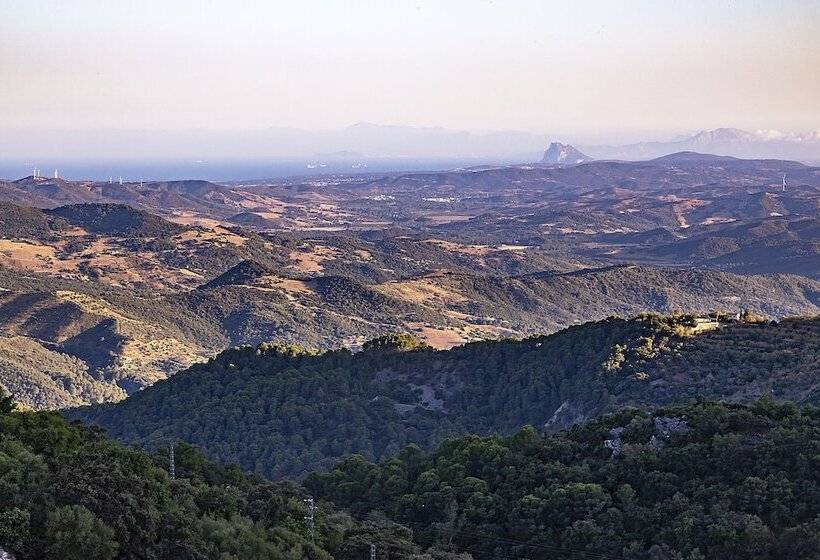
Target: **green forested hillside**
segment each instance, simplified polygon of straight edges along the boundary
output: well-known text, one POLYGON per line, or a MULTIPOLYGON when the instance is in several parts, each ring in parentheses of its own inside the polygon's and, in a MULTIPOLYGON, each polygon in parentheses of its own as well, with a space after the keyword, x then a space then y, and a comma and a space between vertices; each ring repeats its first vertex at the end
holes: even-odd
POLYGON ((126 396, 125 391, 112 380, 97 378, 89 374, 87 364, 75 357, 58 352, 31 338, 20 336, 12 336, 0 335, 0 385, 16 395, 26 395, 22 400, 26 406, 36 406, 40 408, 58 408, 62 406, 79 406, 90 401, 120 400, 126 396))
POLYGON ((122 447, 103 438, 98 430, 68 424, 53 412, 11 412, 11 399, 0 397, 0 548, 22 557, 49 560, 211 560, 271 559, 356 560, 367 557, 372 543, 380 560, 478 560, 559 558, 645 560, 811 560, 820 553, 820 408, 777 404, 765 397, 748 406, 705 401, 653 410, 626 409, 558 434, 543 436, 529 426, 508 437, 469 435, 447 440, 431 453, 410 445, 378 465, 353 455, 328 472, 310 474, 302 487, 287 483, 271 483, 233 467, 215 467, 188 444, 175 444, 175 480, 169 477, 167 448, 151 455, 122 447), (315 530, 311 539, 306 497, 316 497, 315 530))
POLYGON ((32 239, 53 237, 69 226, 68 222, 58 217, 52 216, 38 209, 4 202, 0 202, 0 236, 11 238, 27 238, 32 239))
POLYGON ((61 206, 45 212, 93 233, 141 238, 169 237, 184 231, 184 227, 147 212, 122 204, 101 204, 90 203, 61 206))
POLYGON ((422 544, 470 551, 477 560, 512 558, 606 558, 632 560, 806 560, 820 558, 820 408, 777 405, 764 398, 750 407, 704 402, 653 411, 626 410, 546 439, 529 427, 508 438, 467 436, 447 441, 431 454, 412 446, 377 466, 356 455, 342 462, 329 473, 310 475, 305 482, 307 489, 359 515, 375 511, 416 528, 416 538, 422 544))
MULTIPOLYGON (((699 394, 736 401, 747 401, 767 394, 779 400, 820 404, 820 387, 818 376, 820 372, 820 317, 798 319, 785 319, 776 324, 747 323, 713 331, 687 340, 681 348, 672 352, 658 352, 652 347, 634 349, 640 353, 650 352, 657 357, 647 363, 645 368, 652 390, 641 396, 635 394, 635 400, 647 404, 670 403, 685 398, 693 398, 699 394)), ((637 373, 641 368, 640 363, 629 366, 637 373)))
POLYGON ((0 550, 15 552, 20 559, 55 560, 304 560, 351 560, 363 558, 372 542, 398 560, 459 560, 457 556, 434 552, 423 554, 421 548, 412 542, 410 529, 383 521, 360 521, 319 501, 315 515, 315 539, 311 539, 307 516, 306 493, 301 487, 285 484, 274 484, 231 467, 218 467, 208 462, 193 448, 184 444, 175 445, 176 480, 169 477, 167 451, 150 456, 144 452, 126 449, 102 437, 98 430, 69 425, 54 412, 10 412, 10 401, 0 394, 0 550))
POLYGON ((467 433, 512 433, 527 424, 554 431, 584 421, 627 404, 683 402, 699 394, 747 402, 764 395, 797 402, 816 402, 820 318, 786 320, 779 323, 730 323, 705 334, 693 335, 693 318, 647 315, 628 320, 614 318, 573 327, 552 335, 526 339, 476 343, 437 352, 409 336, 383 338, 369 344, 359 353, 340 350, 321 353, 294 346, 264 345, 231 350, 134 395, 121 403, 66 411, 66 415, 99 424, 120 441, 153 447, 177 439, 200 445, 210 457, 235 463, 271 477, 289 477, 328 467, 345 454, 358 453, 373 461, 393 455, 410 442, 429 449, 447 437, 467 433))

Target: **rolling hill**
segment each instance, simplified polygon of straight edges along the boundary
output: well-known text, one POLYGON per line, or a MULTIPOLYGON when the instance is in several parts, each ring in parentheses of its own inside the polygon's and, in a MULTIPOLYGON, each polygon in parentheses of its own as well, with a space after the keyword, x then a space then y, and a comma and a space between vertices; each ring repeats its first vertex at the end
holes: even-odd
POLYGON ((98 204, 94 203, 62 206, 46 212, 90 233, 115 236, 126 236, 139 238, 150 237, 169 237, 184 232, 187 228, 178 224, 174 224, 147 212, 135 209, 130 206, 119 204, 98 204))
POLYGON ((733 314, 742 308, 773 317, 820 313, 818 282, 797 276, 741 276, 699 269, 671 269, 623 266, 558 274, 551 273, 498 277, 441 272, 404 280, 369 284, 346 276, 334 275, 297 278, 276 274, 270 266, 245 260, 195 289, 163 293, 30 275, 22 277, 0 270, 0 325, 8 336, 26 337, 33 345, 78 365, 69 376, 57 367, 26 376, 31 366, 9 369, 1 383, 23 403, 36 408, 53 408, 122 398, 233 345, 256 344, 270 341, 326 349, 343 346, 358 348, 367 340, 393 332, 412 333, 440 349, 478 340, 549 333, 575 324, 618 314, 626 316, 649 310, 663 313, 718 310, 733 314), (45 388, 55 383, 67 383, 71 385, 56 393, 45 388))
POLYGON ((695 263, 699 266, 713 267, 735 272, 751 273, 787 272, 820 279, 820 220, 816 216, 793 219, 772 217, 724 226, 720 228, 707 227, 692 232, 688 239, 669 243, 660 243, 649 251, 652 255, 695 263))

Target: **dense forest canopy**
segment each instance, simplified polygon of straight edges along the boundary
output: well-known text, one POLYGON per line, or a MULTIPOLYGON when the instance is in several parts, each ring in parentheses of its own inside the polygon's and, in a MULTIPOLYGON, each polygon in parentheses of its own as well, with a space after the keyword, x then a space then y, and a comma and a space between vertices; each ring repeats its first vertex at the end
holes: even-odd
POLYGON ((412 530, 380 519, 358 519, 317 500, 312 533, 305 517, 309 515, 305 489, 289 484, 274 484, 234 467, 219 467, 205 460, 195 448, 183 443, 175 445, 175 480, 168 474, 168 448, 152 455, 123 447, 104 438, 99 430, 67 424, 58 414, 46 412, 13 412, 11 399, 0 394, 0 549, 16 553, 19 559, 84 560, 349 560, 363 558, 372 542, 382 550, 392 550, 390 558, 422 560, 458 560, 458 556, 431 551, 425 554, 412 540, 412 530))
POLYGON ((412 444, 376 465, 357 455, 342 460, 330 471, 308 475, 303 486, 269 482, 234 467, 217 467, 186 443, 175 444, 175 479, 169 476, 167 447, 149 455, 106 440, 97 429, 71 425, 51 412, 14 412, 11 399, 0 397, 0 547, 23 559, 118 560, 362 559, 376 546, 376 560, 482 560, 558 558, 644 560, 806 560, 818 558, 820 546, 820 408, 777 403, 766 397, 749 406, 705 401, 653 410, 629 408, 559 433, 545 436, 528 426, 507 437, 467 435, 447 440, 429 453, 412 444), (310 528, 308 496, 315 498, 314 527, 310 528))
POLYGON ((411 442, 429 450, 449 436, 464 434, 510 434, 529 424, 552 432, 629 404, 661 404, 684 402, 700 394, 747 403, 763 395, 796 402, 818 402, 817 378, 820 319, 805 318, 772 323, 748 315, 742 322, 719 323, 720 328, 699 335, 696 317, 644 315, 630 320, 614 318, 573 327, 550 336, 469 344, 446 351, 436 351, 405 334, 373 340, 359 354, 344 350, 318 352, 291 345, 266 345, 233 349, 136 394, 122 403, 66 411, 69 417, 83 419, 104 427, 114 439, 151 448, 179 439, 201 446, 208 456, 275 478, 294 477, 332 466, 337 459, 354 452, 374 461, 389 457, 411 442))
POLYGON ((356 455, 340 463, 330 472, 309 475, 305 483, 309 490, 359 515, 375 511, 415 528, 419 543, 470 551, 477 560, 563 558, 622 558, 626 560, 715 560, 816 559, 820 554, 820 408, 777 404, 763 398, 750 407, 705 401, 649 412, 632 408, 545 438, 529 427, 509 437, 469 435, 446 441, 431 454, 412 446, 376 465, 356 455))

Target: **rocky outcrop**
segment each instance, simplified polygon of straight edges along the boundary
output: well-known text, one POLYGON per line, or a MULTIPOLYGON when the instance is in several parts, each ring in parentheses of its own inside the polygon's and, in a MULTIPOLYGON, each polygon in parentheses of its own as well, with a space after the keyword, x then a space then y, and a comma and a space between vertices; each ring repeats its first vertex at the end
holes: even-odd
MULTIPOLYGON (((653 417, 654 431, 646 445, 656 451, 661 450, 671 438, 678 435, 687 433, 690 429, 686 420, 681 418, 661 416, 653 417)), ((603 445, 605 448, 610 449, 612 453, 611 457, 616 457, 622 453, 624 447, 623 436, 627 427, 618 426, 610 430, 608 439, 604 440, 603 445)))
POLYGON ((688 423, 683 419, 672 417, 654 417, 655 434, 650 437, 649 446, 656 450, 660 450, 665 446, 666 442, 674 436, 679 434, 683 434, 689 431, 688 423))
POLYGON ((553 432, 586 422, 590 419, 590 415, 584 413, 582 409, 574 405, 568 401, 564 401, 555 411, 551 417, 544 423, 544 430, 547 432, 553 432))
POLYGON ((612 457, 618 456, 621 452, 623 448, 622 436, 625 430, 625 427, 617 427, 611 429, 609 433, 609 439, 604 440, 604 447, 612 451, 612 457))
POLYGON ((573 165, 594 160, 570 145, 553 142, 545 152, 540 163, 555 165, 573 165))

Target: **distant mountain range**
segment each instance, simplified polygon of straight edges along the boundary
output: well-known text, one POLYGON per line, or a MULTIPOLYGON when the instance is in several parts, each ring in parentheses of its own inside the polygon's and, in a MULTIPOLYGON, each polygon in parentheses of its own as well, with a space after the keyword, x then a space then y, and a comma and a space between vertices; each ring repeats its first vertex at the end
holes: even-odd
MULTIPOLYGON (((178 131, 96 130, 61 131, 57 130, 0 130, 0 150, 6 167, 10 160, 50 169, 62 162, 88 161, 89 168, 98 169, 109 159, 113 170, 124 161, 152 158, 165 170, 169 161, 198 162, 200 173, 215 172, 213 167, 229 161, 266 161, 270 164, 286 159, 302 161, 302 171, 307 172, 307 164, 316 165, 314 173, 323 173, 340 162, 370 162, 371 166, 389 161, 398 169, 406 169, 400 162, 411 160, 425 163, 431 168, 443 168, 434 162, 447 162, 453 166, 486 163, 508 163, 536 161, 547 145, 550 135, 516 131, 471 132, 432 127, 393 126, 368 123, 359 123, 342 129, 318 131, 279 127, 251 130, 182 130, 178 131), (325 162, 328 168, 321 168, 317 164, 325 162)), ((718 128, 664 141, 601 145, 574 144, 578 150, 595 159, 645 160, 680 151, 691 151, 750 158, 776 158, 812 162, 820 162, 820 131, 799 134, 776 131, 747 131, 731 128, 718 128)), ((262 177, 261 169, 235 179, 262 177)), ((150 169, 146 169, 142 176, 151 179, 150 169)))
POLYGON ((771 158, 790 159, 811 162, 820 161, 820 131, 815 131, 805 134, 797 134, 768 130, 755 131, 751 132, 733 128, 717 128, 719 129, 701 131, 690 136, 661 142, 643 142, 624 145, 604 146, 584 145, 580 149, 597 159, 642 160, 656 158, 667 154, 684 151, 706 152, 711 154, 749 158, 771 158))

